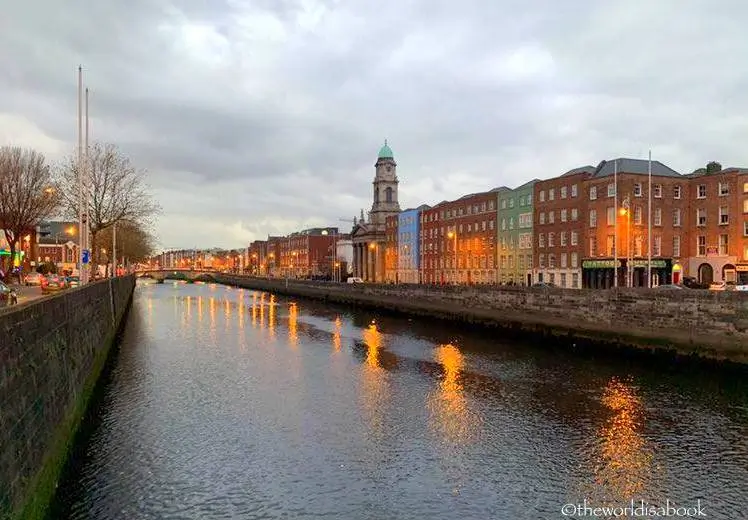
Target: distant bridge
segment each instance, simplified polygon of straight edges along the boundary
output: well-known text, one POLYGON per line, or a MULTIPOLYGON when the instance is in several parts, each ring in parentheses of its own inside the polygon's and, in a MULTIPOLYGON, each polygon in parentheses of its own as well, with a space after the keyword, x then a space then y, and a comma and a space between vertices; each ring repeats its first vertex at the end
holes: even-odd
POLYGON ((150 278, 160 283, 167 279, 172 280, 183 280, 191 283, 196 281, 215 282, 216 280, 215 276, 219 272, 213 269, 174 268, 160 268, 158 269, 140 269, 135 271, 138 278, 150 278))

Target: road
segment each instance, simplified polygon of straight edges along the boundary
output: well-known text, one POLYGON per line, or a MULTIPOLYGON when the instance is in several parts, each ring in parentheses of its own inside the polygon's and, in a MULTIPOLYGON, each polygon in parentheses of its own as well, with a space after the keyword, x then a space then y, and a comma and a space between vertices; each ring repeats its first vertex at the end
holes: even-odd
POLYGON ((34 300, 42 297, 43 296, 40 286, 33 286, 15 285, 10 286, 15 289, 18 295, 18 302, 19 304, 34 300))

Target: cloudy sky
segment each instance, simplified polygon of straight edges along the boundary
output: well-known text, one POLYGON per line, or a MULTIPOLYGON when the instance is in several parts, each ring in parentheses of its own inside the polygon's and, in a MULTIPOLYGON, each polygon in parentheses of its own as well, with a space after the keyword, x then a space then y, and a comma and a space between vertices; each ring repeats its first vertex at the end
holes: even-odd
POLYGON ((726 165, 748 166, 748 41, 744 37, 748 6, 738 0, 520 0, 131 0, 113 3, 79 0, 3 0, 0 26, 0 142, 38 148, 54 160, 71 153, 76 141, 76 67, 82 63, 91 93, 92 137, 118 144, 138 167, 148 170, 148 181, 164 210, 156 229, 162 247, 240 247, 252 240, 316 225, 341 225, 371 205, 372 168, 384 137, 388 139, 398 163, 401 207, 435 202, 502 185, 515 186, 535 177, 550 178, 578 166, 618 156, 646 158, 647 152, 679 171, 691 171, 713 159, 726 165))

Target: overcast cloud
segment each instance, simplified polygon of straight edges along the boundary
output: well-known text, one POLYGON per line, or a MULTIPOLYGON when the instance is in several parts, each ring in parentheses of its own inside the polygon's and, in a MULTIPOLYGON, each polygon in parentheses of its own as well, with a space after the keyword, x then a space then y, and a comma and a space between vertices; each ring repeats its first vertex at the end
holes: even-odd
POLYGON ((645 157, 651 147, 654 157, 679 171, 688 172, 714 159, 726 166, 748 166, 748 42, 743 36, 748 4, 734 0, 586 0, 380 0, 131 0, 124 2, 94 2, 83 0, 2 0, 0 43, 0 142, 38 148, 54 160, 71 153, 76 141, 76 67, 82 63, 91 93, 92 137, 118 144, 137 166, 147 170, 149 182, 164 211, 156 228, 162 247, 242 247, 254 240, 315 225, 342 225, 369 205, 377 150, 387 137, 398 163, 402 208, 456 198, 466 193, 555 176, 577 166, 619 156, 645 157))

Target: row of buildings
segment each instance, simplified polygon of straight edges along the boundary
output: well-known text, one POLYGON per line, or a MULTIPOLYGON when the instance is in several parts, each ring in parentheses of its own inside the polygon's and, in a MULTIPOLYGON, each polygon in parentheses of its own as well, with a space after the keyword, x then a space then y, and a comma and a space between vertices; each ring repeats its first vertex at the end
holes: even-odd
POLYGON ((648 286, 647 272, 651 269, 652 285, 680 283, 688 276, 704 284, 722 280, 748 283, 748 168, 723 168, 716 162, 685 176, 658 161, 623 158, 602 161, 596 166, 581 166, 551 179, 534 179, 513 189, 503 186, 451 200, 401 211, 397 203, 396 162, 386 142, 379 154, 375 168, 373 203, 369 218, 355 223, 352 235, 354 251, 354 274, 372 282, 510 284, 528 285, 543 282, 566 288, 606 288, 614 286, 648 286))

